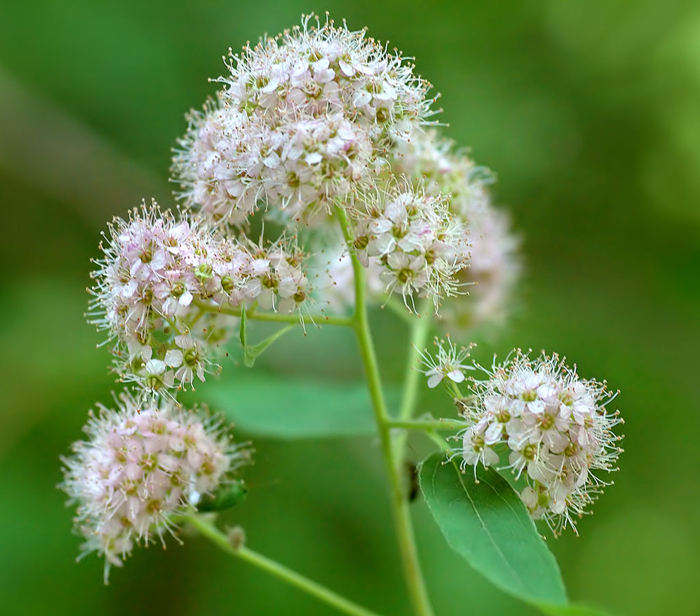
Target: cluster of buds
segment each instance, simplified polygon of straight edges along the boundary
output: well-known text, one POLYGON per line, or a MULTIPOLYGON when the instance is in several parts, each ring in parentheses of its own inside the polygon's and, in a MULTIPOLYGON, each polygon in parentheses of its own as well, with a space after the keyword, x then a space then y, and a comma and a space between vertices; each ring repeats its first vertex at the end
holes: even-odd
POLYGON ((310 299, 310 284, 302 266, 303 255, 295 243, 282 239, 269 246, 217 235, 187 216, 176 219, 168 212, 163 212, 155 205, 132 212, 128 221, 116 219, 103 247, 104 257, 96 262, 99 267, 92 275, 95 282, 90 314, 94 323, 116 341, 114 348, 116 370, 124 380, 136 382, 141 389, 153 392, 165 392, 191 385, 195 379, 204 380, 204 374, 211 369, 216 348, 226 335, 226 330, 209 317, 218 308, 233 308, 256 302, 262 307, 287 312, 298 310, 310 299))
POLYGON ((175 157, 173 170, 186 206, 199 209, 207 220, 239 225, 257 209, 259 201, 284 213, 287 220, 312 221, 330 211, 334 201, 352 202, 358 186, 368 181, 381 164, 387 145, 408 137, 432 112, 426 95, 429 85, 413 73, 413 66, 365 35, 365 31, 350 31, 346 26, 336 27, 331 20, 323 24, 307 16, 299 27, 245 48, 240 55, 229 54, 228 75, 218 80, 226 86, 202 111, 189 114, 190 126, 175 157))
POLYGON ((99 414, 92 416, 85 429, 90 440, 74 443, 74 456, 63 461, 67 470, 63 488, 74 502, 78 503, 76 526, 85 539, 83 555, 94 551, 105 557, 105 583, 112 565, 119 566, 137 543, 148 544, 157 536, 162 542, 164 533, 173 531, 176 516, 186 513, 197 505, 203 496, 211 494, 227 481, 231 474, 249 457, 246 449, 232 443, 218 424, 199 411, 186 411, 167 401, 140 406, 134 398, 123 394, 116 410, 100 406, 99 414))
MULTIPOLYGON (((505 453, 509 463, 504 467, 525 483, 520 495, 534 519, 544 519, 556 535, 569 525, 575 530, 574 517, 580 517, 607 484, 597 473, 614 471, 620 449, 617 442, 622 438, 613 432, 613 428, 622 422, 618 412, 609 412, 605 406, 617 395, 607 390, 605 383, 582 379, 557 356, 541 355, 534 360, 517 349, 502 363, 487 369, 477 366, 489 376, 487 380, 470 379, 472 396, 454 396, 466 426, 458 435, 462 444, 455 455, 462 457, 462 465, 497 466, 505 453)), ((426 363, 428 376, 440 373, 459 383, 464 380, 463 356, 456 357, 451 342, 449 350, 442 347, 437 359, 426 363)))

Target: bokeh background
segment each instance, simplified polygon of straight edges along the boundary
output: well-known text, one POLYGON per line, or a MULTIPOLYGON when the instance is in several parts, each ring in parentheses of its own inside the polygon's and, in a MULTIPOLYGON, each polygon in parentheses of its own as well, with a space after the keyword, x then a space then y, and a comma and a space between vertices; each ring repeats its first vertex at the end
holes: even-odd
MULTIPOLYGON (((79 436, 88 409, 116 389, 99 336, 84 320, 90 264, 106 221, 152 196, 170 206, 169 151, 185 127, 183 114, 216 90, 206 79, 222 73, 221 55, 266 32, 275 33, 298 22, 301 12, 326 11, 415 57, 418 69, 441 93, 450 135, 499 175, 494 198, 511 211, 522 236, 526 270, 515 315, 506 331, 482 340, 476 352, 481 359, 517 346, 556 350, 576 361, 582 374, 602 378, 623 391, 617 402, 627 421, 625 450, 615 484, 580 525, 581 537, 550 539, 572 597, 598 603, 628 616, 700 614, 699 434, 700 421, 700 3, 680 0, 598 0, 509 2, 398 0, 340 2, 180 0, 1 0, 0 5, 0 205, 2 212, 0 315, 0 612, 9 615, 332 614, 326 607, 216 551, 200 539, 139 551, 102 586, 101 563, 94 555, 75 565, 79 539, 71 534, 71 514, 55 486, 61 479, 59 458, 79 436)), ((224 516, 227 522, 244 524, 253 547, 386 614, 407 614, 381 464, 371 438, 290 443, 256 440, 257 462, 248 474, 252 491, 246 504, 224 516)), ((422 503, 415 503, 415 518, 429 586, 439 614, 526 615, 530 610, 496 591, 448 550, 422 503)), ((289 373, 305 370, 335 378, 360 379, 353 345, 326 330, 284 339, 266 369, 289 373)), ((399 380, 406 346, 404 327, 389 315, 379 315, 381 350, 388 380, 399 380)), ((233 380, 244 370, 226 366, 233 380)))

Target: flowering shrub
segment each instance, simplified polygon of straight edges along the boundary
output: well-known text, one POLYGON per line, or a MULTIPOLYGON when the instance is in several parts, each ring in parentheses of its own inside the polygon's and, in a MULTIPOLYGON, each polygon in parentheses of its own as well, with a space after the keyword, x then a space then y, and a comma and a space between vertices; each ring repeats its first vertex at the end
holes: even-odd
MULTIPOLYGON (((215 99, 188 115, 189 125, 174 154, 173 175, 184 210, 176 212, 145 204, 111 225, 94 272, 89 318, 112 344, 115 374, 128 387, 117 399, 117 409, 101 407, 65 464, 64 490, 77 505, 76 529, 85 538, 84 553, 95 551, 105 557, 105 575, 138 545, 176 534, 180 525, 189 525, 233 555, 260 567, 346 613, 366 616, 370 611, 247 548, 242 530, 227 535, 218 530, 210 513, 239 504, 246 489, 238 473, 250 450, 232 440, 224 419, 181 407, 180 394, 221 371, 219 363, 228 345, 239 339, 247 368, 281 336, 294 327, 344 326, 354 332, 360 348, 380 447, 386 467, 402 565, 415 615, 430 616, 432 610, 413 537, 405 464, 407 431, 422 431, 439 449, 419 467, 420 488, 449 545, 503 590, 549 613, 597 613, 568 603, 560 574, 532 520, 544 519, 555 535, 575 523, 607 484, 600 473, 616 470, 619 415, 605 407, 614 398, 600 382, 583 379, 555 355, 532 358, 518 351, 487 369, 470 361, 468 347, 457 347, 449 337, 432 356, 424 347, 432 329, 470 336, 479 328, 501 324, 508 313, 520 269, 517 243, 506 214, 492 205, 488 189, 493 177, 433 129, 429 84, 414 73, 413 65, 360 32, 305 16, 301 26, 230 56, 215 99), (372 303, 390 308, 409 324, 411 336, 403 398, 398 410, 387 407, 367 311, 372 303), (426 415, 414 420, 422 372, 429 388, 444 387, 458 416, 442 420, 426 415), (257 320, 287 325, 257 344, 249 344, 249 324, 257 320), (251 231, 262 217, 262 231, 251 231)), ((287 425, 314 435, 342 436, 346 429, 327 420, 329 402, 317 411, 305 409, 306 424, 298 425, 293 407, 280 416, 275 434, 284 436, 287 425)))

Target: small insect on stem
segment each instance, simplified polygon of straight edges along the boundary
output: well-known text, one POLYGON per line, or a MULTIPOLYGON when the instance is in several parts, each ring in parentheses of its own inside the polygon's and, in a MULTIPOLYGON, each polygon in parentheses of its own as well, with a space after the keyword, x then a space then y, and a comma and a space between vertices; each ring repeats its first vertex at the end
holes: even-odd
POLYGON ((408 488, 407 499, 409 502, 413 502, 417 499, 419 492, 419 485, 417 464, 410 462, 405 462, 405 470, 408 480, 408 488))

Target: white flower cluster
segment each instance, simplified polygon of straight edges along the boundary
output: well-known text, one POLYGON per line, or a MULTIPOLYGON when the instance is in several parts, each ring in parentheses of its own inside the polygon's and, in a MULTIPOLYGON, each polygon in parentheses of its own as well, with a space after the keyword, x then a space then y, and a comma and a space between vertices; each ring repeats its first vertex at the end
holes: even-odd
POLYGON ((517 252, 518 240, 511 234, 509 217, 492 205, 486 186, 495 180, 486 168, 477 166, 465 153, 453 151, 453 143, 449 140, 439 137, 435 131, 417 132, 408 140, 396 143, 391 160, 393 173, 406 176, 421 184, 428 195, 444 195, 454 216, 466 225, 470 250, 470 266, 459 271, 457 278, 468 292, 469 298, 458 297, 444 304, 441 315, 450 329, 459 331, 487 322, 499 322, 503 320, 520 268, 517 252))
POLYGON ((105 583, 111 565, 119 566, 137 543, 149 544, 157 535, 162 542, 165 531, 172 533, 175 523, 173 517, 197 505, 203 495, 212 494, 247 457, 247 451, 231 443, 217 425, 196 412, 185 411, 168 402, 152 403, 140 408, 132 397, 123 395, 116 410, 100 407, 99 416, 92 416, 85 429, 89 439, 74 444, 74 456, 64 460, 66 477, 62 487, 73 501, 78 504, 76 526, 85 539, 83 555, 94 551, 105 556, 105 583))
MULTIPOLYGON (((463 226, 465 237, 458 241, 468 246, 469 266, 458 268, 449 284, 452 288, 459 286, 463 293, 446 295, 440 309, 440 316, 445 326, 457 332, 488 323, 499 323, 504 319, 520 269, 517 253, 518 241, 511 233, 509 217, 504 212, 493 207, 486 187, 494 179, 487 169, 478 166, 463 153, 453 151, 452 141, 439 137, 435 131, 415 131, 408 139, 394 141, 386 156, 391 163, 376 180, 380 186, 392 186, 398 176, 409 182, 414 189, 446 205, 450 216, 463 226)), ((350 258, 335 262, 329 272, 336 284, 325 293, 331 305, 352 305, 353 299, 342 283, 352 275, 350 258)), ((367 274, 369 296, 372 300, 380 302, 386 297, 386 284, 382 285, 380 277, 381 269, 370 262, 367 274)), ((360 226, 360 234, 366 230, 360 226)))
POLYGON ((520 271, 520 262, 518 256, 519 241, 511 232, 509 215, 489 204, 482 208, 474 210, 467 220, 468 238, 470 245, 470 267, 461 271, 458 275, 458 281, 467 286, 469 294, 467 301, 448 301, 442 315, 445 319, 447 325, 461 331, 486 323, 500 324, 504 321, 512 300, 512 294, 517 283, 520 271))
POLYGON ((365 210, 356 214, 353 249, 365 267, 375 266, 381 271, 380 276, 388 293, 401 293, 407 306, 413 309, 413 297, 430 297, 437 307, 441 299, 456 294, 459 289, 454 276, 468 264, 468 246, 466 240, 466 228, 451 215, 444 198, 428 195, 407 185, 398 184, 366 198, 365 210))
POLYGON ((608 391, 604 383, 579 378, 575 368, 569 368, 556 355, 549 357, 543 354, 534 360, 517 350, 503 363, 485 371, 490 378, 485 381, 472 380, 473 396, 456 400, 469 426, 461 432, 462 446, 459 450, 464 465, 493 466, 499 464, 501 452, 508 452, 508 468, 519 478, 524 478, 526 486, 520 494, 534 519, 544 518, 556 535, 569 524, 575 530, 574 516, 580 517, 606 484, 595 472, 600 471, 613 472, 620 449, 617 444, 621 437, 614 434, 613 427, 622 422, 618 412, 607 412, 606 405, 615 395, 608 391))
POLYGON ((273 38, 262 39, 254 48, 246 47, 241 55, 232 55, 227 65, 231 74, 218 80, 227 87, 203 111, 190 113, 190 126, 175 155, 173 173, 182 188, 182 197, 188 207, 198 208, 209 221, 241 225, 257 208, 259 203, 274 204, 277 211, 284 211, 287 219, 311 220, 328 211, 335 200, 351 201, 358 185, 368 181, 381 163, 386 146, 409 136, 431 114, 426 93, 428 86, 399 55, 388 54, 383 46, 365 36, 365 31, 351 31, 344 25, 338 28, 330 21, 312 24, 307 16, 299 27, 273 38))
POLYGON ((256 302, 262 307, 288 312, 300 309, 309 298, 310 284, 302 267, 303 255, 294 243, 283 240, 266 247, 216 235, 186 216, 177 221, 169 212, 163 212, 155 205, 133 211, 128 221, 116 219, 110 228, 111 233, 102 247, 105 257, 97 262, 98 268, 92 275, 95 280, 90 314, 93 322, 115 340, 116 368, 124 380, 136 382, 139 387, 151 392, 165 392, 192 384, 195 379, 204 380, 204 373, 210 369, 216 348, 227 333, 204 308, 235 307, 256 302))

